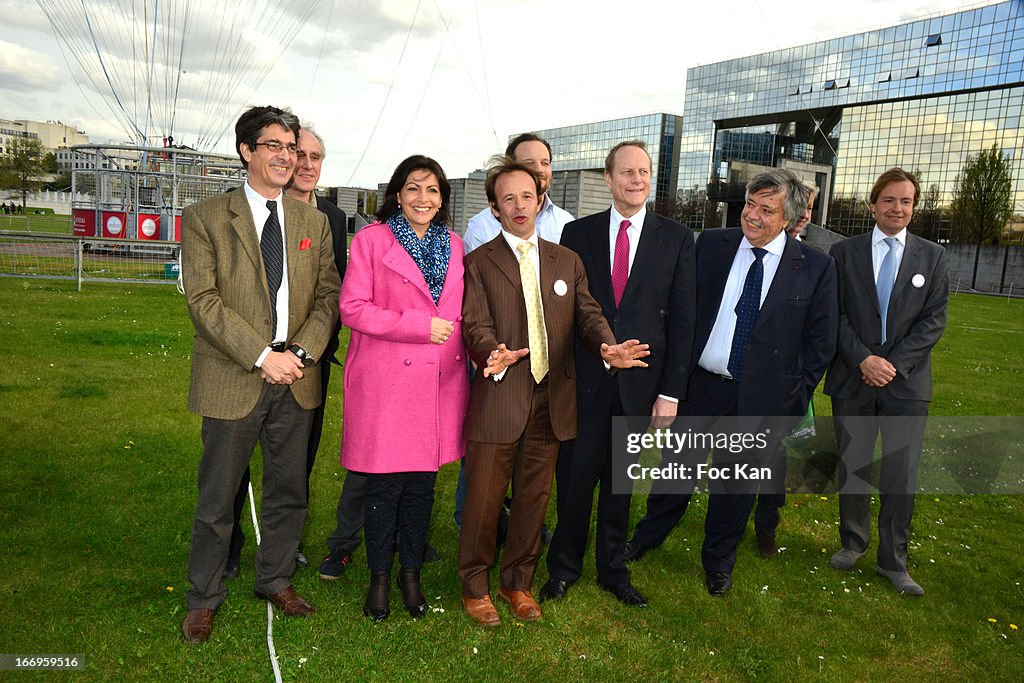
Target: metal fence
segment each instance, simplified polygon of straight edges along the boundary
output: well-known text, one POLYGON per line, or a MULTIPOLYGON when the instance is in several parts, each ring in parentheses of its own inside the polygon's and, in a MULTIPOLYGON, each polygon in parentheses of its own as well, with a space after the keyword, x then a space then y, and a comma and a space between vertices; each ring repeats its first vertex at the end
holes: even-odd
POLYGON ((28 232, 0 231, 0 276, 45 278, 76 281, 79 291, 83 282, 118 282, 178 284, 180 276, 180 245, 176 242, 48 235, 28 232))

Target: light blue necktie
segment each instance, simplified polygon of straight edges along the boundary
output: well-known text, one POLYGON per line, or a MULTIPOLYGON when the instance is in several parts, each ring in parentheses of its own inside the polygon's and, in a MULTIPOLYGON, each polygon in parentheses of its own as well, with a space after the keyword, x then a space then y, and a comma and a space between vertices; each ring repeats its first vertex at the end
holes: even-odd
POLYGON ((896 275, 897 264, 896 249, 898 241, 895 237, 888 237, 883 239, 889 249, 882 261, 876 283, 876 287, 881 316, 881 343, 885 344, 887 337, 887 311, 896 275))

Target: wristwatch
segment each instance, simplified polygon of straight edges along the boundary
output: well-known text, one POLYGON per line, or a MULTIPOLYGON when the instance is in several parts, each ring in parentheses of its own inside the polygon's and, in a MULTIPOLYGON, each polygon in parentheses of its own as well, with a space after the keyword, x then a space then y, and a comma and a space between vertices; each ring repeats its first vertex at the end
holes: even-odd
POLYGON ((314 359, 309 355, 307 351, 297 344, 293 344, 287 349, 299 359, 304 367, 311 367, 314 363, 314 359))

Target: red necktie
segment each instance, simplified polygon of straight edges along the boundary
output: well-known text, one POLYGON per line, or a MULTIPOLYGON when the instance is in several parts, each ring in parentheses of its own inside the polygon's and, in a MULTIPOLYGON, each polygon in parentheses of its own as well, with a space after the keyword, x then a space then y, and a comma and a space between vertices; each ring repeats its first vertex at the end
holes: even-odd
POLYGON ((616 307, 620 303, 628 280, 629 270, 629 237, 627 231, 631 224, 629 220, 622 220, 616 239, 611 279, 616 307))

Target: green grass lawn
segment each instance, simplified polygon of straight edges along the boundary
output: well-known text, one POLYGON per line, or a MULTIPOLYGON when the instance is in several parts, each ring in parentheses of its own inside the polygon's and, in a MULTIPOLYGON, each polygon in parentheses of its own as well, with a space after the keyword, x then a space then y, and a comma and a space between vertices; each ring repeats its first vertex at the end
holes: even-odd
POLYGON ((50 213, 37 214, 33 213, 36 209, 29 207, 27 214, 0 215, 0 230, 66 234, 70 235, 72 231, 72 217, 68 215, 59 215, 50 213))
MULTIPOLYGON (((711 599, 704 591, 700 561, 704 499, 699 498, 664 547, 633 565, 633 580, 651 601, 648 610, 627 609, 596 587, 591 554, 582 580, 537 623, 515 623, 500 604, 503 627, 487 631, 474 626, 461 608, 455 565, 457 542, 452 513, 457 467, 446 467, 439 476, 431 541, 444 557, 424 570, 424 587, 435 610, 419 623, 406 616, 393 589, 391 619, 376 625, 360 615, 368 578, 361 547, 348 574, 330 584, 319 580, 314 569, 300 570, 293 583, 320 611, 308 620, 275 618, 273 631, 285 680, 728 680, 759 679, 896 680, 911 678, 1019 680, 1024 667, 1024 560, 1021 556, 1022 496, 918 496, 911 550, 912 574, 928 591, 920 600, 900 596, 874 574, 870 555, 851 573, 830 569, 827 555, 837 547, 837 496, 791 496, 778 534, 783 553, 767 561, 756 556, 750 534, 744 540, 734 574, 735 587, 725 599, 711 599)), ((66 678, 77 680, 271 680, 266 641, 266 605, 251 596, 255 544, 248 520, 242 576, 229 584, 230 596, 218 613, 212 640, 203 646, 188 645, 180 637, 200 441, 200 419, 185 410, 192 332, 183 298, 169 288, 92 283, 79 294, 73 284, 0 277, 0 309, 5 361, 0 368, 0 531, 6 567, 0 580, 0 653, 84 654, 85 669, 66 678)), ((948 331, 935 351, 935 413, 943 415, 1024 415, 1024 302, 959 294, 952 300, 948 331)), ((342 373, 335 374, 320 457, 314 472, 305 549, 316 564, 331 528, 343 473, 338 465, 342 373)), ((542 563, 535 587, 547 579, 542 563)))

